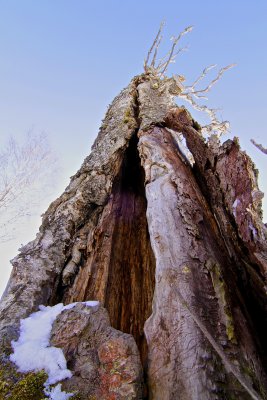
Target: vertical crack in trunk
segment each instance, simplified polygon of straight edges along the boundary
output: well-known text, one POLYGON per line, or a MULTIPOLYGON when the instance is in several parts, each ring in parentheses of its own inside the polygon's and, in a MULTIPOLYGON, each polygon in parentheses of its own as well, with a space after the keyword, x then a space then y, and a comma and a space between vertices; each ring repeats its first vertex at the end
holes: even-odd
POLYGON ((126 152, 121 171, 121 175, 114 186, 113 193, 114 198, 113 209, 113 215, 116 221, 112 241, 112 248, 110 262, 108 282, 106 292, 105 306, 108 309, 111 320, 111 324, 118 329, 132 334, 135 338, 143 358, 145 357, 146 349, 145 339, 143 329, 145 321, 150 316, 154 289, 155 263, 154 256, 151 248, 146 218, 146 209, 147 205, 145 196, 144 183, 144 173, 142 168, 137 150, 137 138, 135 135, 132 139, 126 152))
POLYGON ((147 200, 145 196, 144 173, 137 150, 138 137, 134 134, 125 153, 120 172, 114 182, 111 195, 99 218, 98 222, 91 235, 91 239, 88 238, 86 259, 79 271, 72 286, 66 289, 63 298, 64 302, 83 301, 93 299, 101 301, 109 313, 111 324, 114 328, 133 335, 139 348, 142 360, 145 361, 147 353, 147 346, 144 334, 144 324, 151 313, 155 281, 155 260, 150 241, 146 217, 147 200))

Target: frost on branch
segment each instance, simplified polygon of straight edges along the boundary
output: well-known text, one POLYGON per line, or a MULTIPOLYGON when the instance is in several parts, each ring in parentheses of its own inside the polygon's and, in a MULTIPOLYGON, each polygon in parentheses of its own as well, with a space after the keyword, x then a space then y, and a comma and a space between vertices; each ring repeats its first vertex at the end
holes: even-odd
MULTIPOLYGON (((193 108, 207 114, 211 121, 210 123, 202 127, 202 132, 208 134, 208 135, 215 134, 219 137, 228 131, 230 126, 228 121, 220 121, 216 114, 218 110, 199 103, 199 100, 208 100, 207 94, 220 79, 224 73, 226 71, 236 65, 235 64, 231 64, 220 69, 215 78, 202 88, 198 88, 199 83, 207 76, 208 72, 216 67, 216 64, 206 67, 191 85, 184 85, 185 77, 181 75, 172 75, 176 86, 176 95, 190 103, 193 108)), ((184 47, 177 48, 179 42, 184 35, 192 31, 193 26, 188 26, 176 37, 171 37, 172 44, 171 48, 167 54, 157 61, 158 50, 162 40, 162 32, 164 25, 163 21, 155 38, 144 62, 144 67, 145 73, 149 75, 153 78, 166 79, 166 74, 169 64, 175 63, 177 55, 188 48, 184 47)))

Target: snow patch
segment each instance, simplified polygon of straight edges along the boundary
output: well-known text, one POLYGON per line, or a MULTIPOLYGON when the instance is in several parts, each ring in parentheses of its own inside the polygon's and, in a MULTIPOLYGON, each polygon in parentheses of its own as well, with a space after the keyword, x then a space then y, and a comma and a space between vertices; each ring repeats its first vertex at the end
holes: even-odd
MULTIPOLYGON (((12 341, 12 345, 14 353, 10 355, 10 360, 16 364, 20 372, 38 371, 43 370, 48 374, 48 378, 45 384, 45 394, 49 395, 51 400, 66 400, 73 395, 61 391, 61 384, 55 387, 50 389, 50 385, 57 383, 57 382, 71 377, 73 373, 67 368, 67 364, 62 350, 50 345, 50 339, 52 326, 57 317, 62 311, 72 309, 78 302, 65 305, 61 303, 51 307, 39 306, 40 311, 33 313, 27 318, 21 320, 20 325, 20 335, 18 341, 12 341)), ((99 301, 89 301, 80 303, 91 307, 99 305, 99 301)))
POLYGON ((49 396, 49 399, 52 400, 67 400, 74 395, 71 393, 66 393, 66 392, 61 390, 61 384, 59 384, 52 388, 51 389, 48 385, 44 390, 45 395, 49 396))

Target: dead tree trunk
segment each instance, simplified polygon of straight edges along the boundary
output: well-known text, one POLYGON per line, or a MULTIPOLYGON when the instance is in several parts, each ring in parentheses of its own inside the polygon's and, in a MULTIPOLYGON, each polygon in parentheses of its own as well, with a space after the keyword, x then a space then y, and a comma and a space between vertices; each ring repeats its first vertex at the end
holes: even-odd
POLYGON ((261 196, 257 184, 257 171, 248 156, 240 150, 237 139, 221 144, 204 140, 198 125, 185 109, 174 106, 173 97, 177 89, 174 79, 157 79, 145 74, 135 78, 114 100, 108 111, 90 154, 61 197, 52 203, 45 215, 36 239, 21 249, 20 253, 13 261, 13 272, 1 302, 0 321, 2 368, 6 365, 11 346, 10 341, 18 338, 20 320, 38 309, 39 304, 48 305, 97 300, 107 309, 112 327, 129 335, 109 330, 106 314, 90 314, 90 329, 87 321, 73 339, 71 329, 64 340, 66 324, 78 324, 83 310, 76 311, 80 316, 76 321, 71 312, 60 314, 52 333, 53 342, 62 347, 74 376, 62 384, 69 390, 79 389, 80 398, 123 399, 147 398, 156 400, 267 399, 267 340, 266 283, 267 258, 266 229, 261 219, 261 196), (80 366, 81 352, 77 350, 86 331, 87 342, 92 344, 87 354, 83 347, 83 366, 91 364, 87 374, 80 366), (182 134, 194 160, 191 164, 181 149, 178 135, 182 134), (120 383, 113 384, 111 366, 120 359, 120 368, 115 371, 120 377, 120 383), (144 371, 143 377, 135 345, 130 334, 135 339, 144 371), (130 351, 132 370, 126 361, 130 351), (101 340, 94 337, 101 331, 101 340), (97 348, 93 356, 91 347, 97 348))

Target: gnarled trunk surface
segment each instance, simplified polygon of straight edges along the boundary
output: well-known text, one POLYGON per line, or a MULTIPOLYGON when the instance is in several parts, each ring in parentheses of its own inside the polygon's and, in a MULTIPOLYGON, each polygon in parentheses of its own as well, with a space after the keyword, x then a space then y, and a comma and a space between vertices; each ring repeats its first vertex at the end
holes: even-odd
POLYGON ((123 399, 146 398, 158 400, 241 399, 267 399, 267 344, 266 279, 267 261, 266 228, 261 220, 261 207, 255 167, 247 155, 240 150, 237 139, 220 144, 213 140, 205 141, 188 112, 174 105, 175 80, 165 78, 161 80, 144 75, 136 78, 114 100, 107 113, 90 155, 85 161, 62 196, 51 205, 43 218, 43 223, 35 240, 22 248, 20 253, 13 261, 13 272, 0 306, 0 328, 2 357, 10 351, 11 341, 19 336, 19 321, 38 309, 39 304, 53 305, 59 302, 69 303, 78 301, 97 300, 107 309, 112 327, 121 332, 110 334, 112 328, 100 327, 98 319, 91 313, 76 333, 78 341, 70 336, 71 347, 62 339, 68 319, 66 312, 59 315, 52 334, 53 342, 61 345, 74 376, 62 384, 74 391, 76 381, 80 396, 85 399, 101 392, 96 379, 103 381, 102 399, 123 399), (194 160, 191 165, 181 148, 178 134, 183 136, 194 160), (95 343, 102 349, 92 353, 87 345, 78 351, 82 343, 95 343), (85 373, 87 348, 91 374, 85 373), (144 371, 144 376, 133 340, 137 344, 144 371), (94 338, 98 331, 101 338, 101 343, 94 338), (112 379, 115 367, 116 380, 112 379), (118 343, 123 343, 121 353, 118 343))

